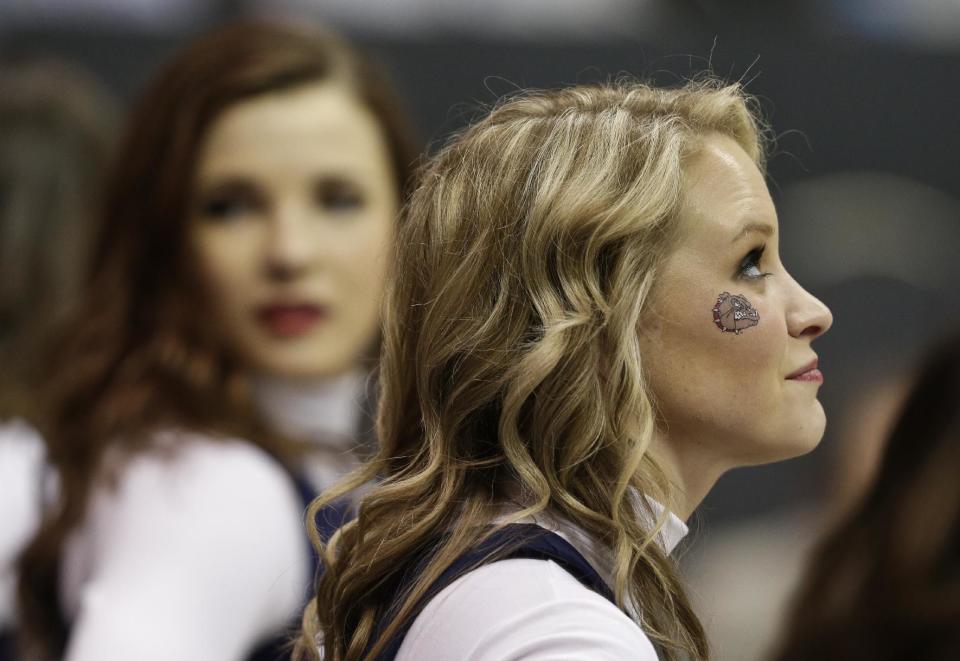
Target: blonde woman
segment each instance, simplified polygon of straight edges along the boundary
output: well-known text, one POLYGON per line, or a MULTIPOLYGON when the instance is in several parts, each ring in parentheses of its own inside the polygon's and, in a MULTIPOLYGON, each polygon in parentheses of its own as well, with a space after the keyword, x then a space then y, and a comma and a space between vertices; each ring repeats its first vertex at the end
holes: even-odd
POLYGON ((831 327, 831 312, 792 278, 778 257, 778 219, 764 180, 763 132, 750 98, 737 86, 708 81, 671 90, 626 83, 523 95, 502 105, 450 143, 429 164, 401 222, 385 315, 379 416, 380 454, 313 505, 314 509, 376 478, 378 484, 363 498, 358 517, 320 548, 325 568, 305 617, 300 654, 327 659, 605 659, 708 658, 707 644, 668 555, 686 531, 685 521, 722 473, 734 467, 789 458, 813 449, 822 437, 826 418, 816 395, 822 378, 811 343, 831 327))

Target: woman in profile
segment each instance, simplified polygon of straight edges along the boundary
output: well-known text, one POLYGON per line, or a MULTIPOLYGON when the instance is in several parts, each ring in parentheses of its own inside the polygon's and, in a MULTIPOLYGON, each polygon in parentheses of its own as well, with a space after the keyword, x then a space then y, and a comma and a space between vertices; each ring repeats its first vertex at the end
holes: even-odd
POLYGON ((385 260, 414 153, 395 99, 376 72, 335 37, 315 30, 252 21, 224 28, 187 46, 158 74, 134 108, 108 181, 90 269, 78 308, 53 352, 44 437, 60 490, 20 564, 20 604, 26 656, 85 661, 171 659, 236 660, 279 652, 272 643, 300 612, 314 566, 301 523, 307 500, 355 462, 365 378, 378 344, 379 305, 386 274, 385 260))
POLYGON ((927 356, 889 438, 875 481, 858 506, 818 545, 797 599, 777 661, 812 659, 945 661, 960 658, 960 439, 960 333, 942 340, 927 356))
POLYGON ((811 343, 830 328, 831 312, 792 278, 779 258, 777 216, 764 180, 763 134, 751 101, 737 86, 707 81, 672 90, 627 83, 525 94, 503 104, 452 141, 426 168, 401 221, 384 315, 378 454, 318 501, 315 508, 376 479, 361 501, 357 516, 325 544, 314 535, 325 568, 306 613, 298 652, 305 658, 434 660, 707 658, 707 643, 668 555, 686 532, 685 520, 724 472, 734 467, 779 460, 808 452, 821 440, 826 420, 816 394, 822 379, 811 343))

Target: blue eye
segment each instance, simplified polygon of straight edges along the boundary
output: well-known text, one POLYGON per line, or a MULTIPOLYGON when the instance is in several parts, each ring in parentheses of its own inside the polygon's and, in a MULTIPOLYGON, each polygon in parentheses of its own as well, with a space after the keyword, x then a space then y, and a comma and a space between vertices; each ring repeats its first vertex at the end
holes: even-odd
POLYGON ((751 250, 744 259, 741 264, 739 273, 744 278, 751 280, 757 280, 773 275, 769 273, 760 272, 760 265, 766 246, 765 244, 756 249, 751 250))

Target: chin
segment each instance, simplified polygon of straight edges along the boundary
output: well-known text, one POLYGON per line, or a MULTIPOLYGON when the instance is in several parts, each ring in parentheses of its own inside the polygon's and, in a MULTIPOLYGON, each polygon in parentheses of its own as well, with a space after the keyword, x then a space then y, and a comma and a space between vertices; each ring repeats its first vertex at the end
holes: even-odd
POLYGON ((303 363, 296 364, 280 363, 271 363, 260 365, 260 370, 277 378, 295 381, 316 381, 332 378, 342 374, 347 370, 343 369, 332 369, 328 366, 323 366, 311 365, 303 363))
POLYGON ((795 441, 785 446, 783 454, 778 460, 786 460, 796 458, 808 454, 818 447, 824 435, 821 434, 814 437, 795 441))
POLYGON ((821 415, 818 420, 809 420, 789 435, 784 435, 781 441, 770 447, 770 458, 761 463, 771 463, 796 458, 808 454, 818 447, 824 436, 825 428, 825 420, 821 415))
POLYGON ((820 443, 824 436, 825 426, 821 419, 808 419, 804 424, 791 425, 789 429, 772 430, 754 437, 741 443, 734 462, 735 466, 755 466, 779 462, 803 456, 813 451, 820 443))
POLYGON ((298 380, 321 380, 340 376, 349 370, 354 364, 341 360, 323 360, 314 353, 303 355, 299 353, 291 355, 281 351, 281 355, 259 356, 259 360, 254 361, 258 370, 281 379, 298 380))

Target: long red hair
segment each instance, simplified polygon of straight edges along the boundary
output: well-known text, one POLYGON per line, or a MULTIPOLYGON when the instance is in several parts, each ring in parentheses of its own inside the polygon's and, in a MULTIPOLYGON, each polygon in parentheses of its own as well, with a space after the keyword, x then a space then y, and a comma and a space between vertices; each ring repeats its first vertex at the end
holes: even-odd
POLYGON ((156 77, 133 109, 107 182, 89 272, 78 307, 51 352, 44 432, 49 460, 59 475, 59 498, 21 559, 19 592, 23 633, 31 654, 58 656, 66 644, 67 630, 59 608, 58 565, 65 538, 83 519, 94 484, 108 477, 105 455, 136 453, 150 447, 153 431, 171 427, 246 438, 284 462, 291 462, 302 448, 266 431, 253 416, 246 395, 244 371, 203 318, 203 291, 186 239, 186 222, 194 194, 195 169, 204 138, 214 121, 230 106, 254 96, 323 81, 346 85, 380 120, 402 194, 406 188, 416 152, 396 99, 374 68, 333 36, 316 30, 258 21, 245 21, 213 32, 187 46, 156 77))

